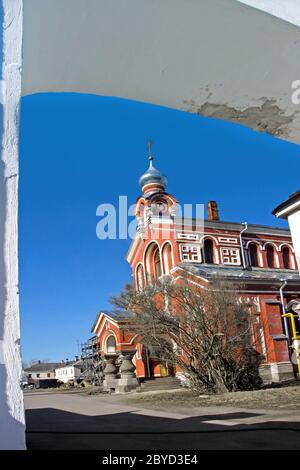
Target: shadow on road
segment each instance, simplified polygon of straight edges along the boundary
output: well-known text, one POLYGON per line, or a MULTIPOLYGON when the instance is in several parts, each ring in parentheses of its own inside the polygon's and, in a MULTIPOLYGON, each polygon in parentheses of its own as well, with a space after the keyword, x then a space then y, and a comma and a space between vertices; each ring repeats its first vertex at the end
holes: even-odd
POLYGON ((95 416, 88 416, 52 408, 28 409, 26 413, 27 425, 27 445, 30 450, 117 450, 160 450, 183 449, 187 450, 218 449, 300 449, 300 423, 284 422, 270 422, 251 424, 236 424, 232 421, 259 416, 257 413, 235 412, 224 414, 196 416, 182 419, 177 419, 145 415, 140 410, 95 416), (218 423, 209 423, 216 420, 218 423))

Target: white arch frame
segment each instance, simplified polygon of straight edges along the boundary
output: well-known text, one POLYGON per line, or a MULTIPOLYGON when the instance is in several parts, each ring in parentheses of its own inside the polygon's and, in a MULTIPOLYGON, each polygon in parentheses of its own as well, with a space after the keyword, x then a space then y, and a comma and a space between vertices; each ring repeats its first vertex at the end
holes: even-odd
POLYGON ((212 239, 216 244, 217 245, 219 246, 220 244, 217 238, 212 235, 209 234, 205 235, 207 234, 203 235, 200 239, 200 242, 203 246, 204 244, 204 240, 208 238, 212 239))
MULTIPOLYGON (((274 248, 275 262, 275 269, 278 268, 280 268, 279 253, 278 247, 274 242, 268 241, 264 243, 262 250, 267 251, 266 249, 269 245, 273 247, 274 248)), ((269 268, 268 264, 266 267, 269 268)), ((266 261, 267 263, 267 260, 266 261)))
MULTIPOLYGON (((151 240, 151 242, 150 240, 145 248, 143 257, 143 261, 145 269, 145 273, 146 281, 147 283, 149 281, 151 285, 151 283, 153 272, 152 274, 149 270, 150 277, 148 280, 148 273, 147 258, 146 260, 148 250, 149 248, 152 244, 156 244, 158 248, 159 251, 161 264, 162 265, 161 247, 160 247, 159 243, 155 240, 151 240)), ((161 266, 161 270, 163 273, 163 267, 161 266)))
POLYGON ((263 244, 263 243, 257 240, 249 240, 248 242, 247 240, 246 247, 247 248, 248 248, 250 244, 257 244, 262 250, 263 244))
POLYGON ((116 346, 118 344, 116 335, 112 330, 108 330, 106 335, 105 336, 102 341, 102 350, 105 354, 109 353, 107 351, 107 340, 111 337, 113 336, 114 337, 116 346))
POLYGON ((143 268, 143 277, 144 285, 145 287, 147 280, 146 281, 146 276, 144 264, 142 261, 137 264, 135 269, 135 273, 134 278, 135 276, 136 285, 138 285, 138 268, 141 267, 143 268))
MULTIPOLYGON (((219 265, 220 263, 220 259, 219 246, 220 246, 219 242, 216 237, 215 237, 211 235, 203 235, 200 240, 200 243, 202 251, 203 251, 205 242, 206 239, 210 239, 214 242, 215 246, 214 252, 215 258, 215 263, 213 264, 219 265)), ((205 257, 203 252, 203 261, 205 261, 205 257)))
MULTIPOLYGON (((262 254, 263 244, 260 242, 256 240, 249 240, 246 244, 246 249, 249 250, 250 245, 252 244, 256 244, 258 248, 258 256, 259 266, 257 267, 264 267, 263 255, 262 254)), ((249 262, 250 260, 250 256, 249 252, 248 250, 248 254, 249 262)))
POLYGON ((293 254, 295 253, 295 251, 292 245, 291 245, 287 242, 282 243, 279 247, 279 251, 281 252, 284 247, 288 247, 293 254))
POLYGON ((162 271, 164 275, 169 274, 174 267, 175 265, 174 253, 173 246, 170 240, 166 240, 161 247, 161 255, 162 267, 162 271), (164 252, 164 250, 167 245, 169 245, 171 249, 172 267, 168 266, 169 270, 169 271, 167 274, 165 271, 164 252))
POLYGON ((276 253, 277 252, 279 251, 278 247, 279 246, 275 244, 277 243, 271 241, 267 241, 263 244, 263 248, 261 249, 265 250, 268 245, 272 245, 275 249, 276 253))
POLYGON ((289 269, 295 270, 296 268, 295 252, 293 247, 290 244, 286 243, 282 243, 279 247, 279 252, 281 253, 282 259, 282 264, 283 262, 283 250, 284 248, 288 248, 290 253, 290 258, 292 267, 289 269))

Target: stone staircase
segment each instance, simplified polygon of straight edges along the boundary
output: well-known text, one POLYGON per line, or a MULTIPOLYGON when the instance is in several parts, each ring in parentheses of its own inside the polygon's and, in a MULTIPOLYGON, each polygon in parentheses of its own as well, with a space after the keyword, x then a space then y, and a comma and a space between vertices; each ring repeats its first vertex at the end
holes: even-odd
POLYGON ((177 377, 173 376, 169 376, 167 377, 163 377, 147 378, 139 379, 140 383, 140 388, 139 392, 151 392, 165 390, 173 390, 181 388, 181 382, 177 377))

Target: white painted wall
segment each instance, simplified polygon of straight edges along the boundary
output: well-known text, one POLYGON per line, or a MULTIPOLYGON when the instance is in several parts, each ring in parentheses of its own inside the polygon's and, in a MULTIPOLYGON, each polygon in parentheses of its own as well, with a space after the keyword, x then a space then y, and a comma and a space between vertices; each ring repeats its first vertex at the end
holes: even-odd
POLYGON ((291 232, 294 247, 299 271, 300 274, 300 208, 298 211, 288 216, 288 220, 291 232))
POLYGON ((81 369, 77 367, 72 366, 68 366, 63 368, 59 368, 55 370, 55 377, 59 380, 64 383, 66 383, 71 380, 74 380, 79 377, 81 373, 81 369))
POLYGON ((2 83, 1 106, 3 110, 3 119, 1 131, 1 141, 2 145, 0 167, 0 306, 0 449, 25 449, 25 433, 23 396, 20 386, 22 374, 20 351, 20 337, 18 283, 18 259, 17 246, 18 234, 17 217, 18 203, 17 199, 18 181, 18 130, 19 104, 21 92, 21 51, 22 29, 22 0, 3 0, 4 21, 2 25, 4 58, 2 55, 2 83))
POLYGON ((37 379, 41 380, 46 379, 55 378, 55 371, 49 371, 47 372, 31 372, 27 373, 26 371, 26 375, 28 379, 32 379, 36 380, 37 379))
POLYGON ((283 203, 283 206, 276 208, 274 214, 279 218, 288 220, 289 225, 291 233, 296 259, 298 264, 299 274, 300 272, 300 193, 299 196, 293 197, 291 196, 288 200, 283 203))

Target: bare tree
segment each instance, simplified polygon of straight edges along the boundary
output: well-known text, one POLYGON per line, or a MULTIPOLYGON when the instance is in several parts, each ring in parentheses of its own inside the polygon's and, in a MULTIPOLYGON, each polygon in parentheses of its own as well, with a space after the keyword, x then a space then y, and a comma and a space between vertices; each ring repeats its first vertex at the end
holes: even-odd
POLYGON ((117 307, 117 311, 124 311, 131 312, 127 326, 129 330, 141 336, 143 345, 150 349, 153 356, 162 361, 166 361, 180 368, 188 379, 189 384, 195 388, 205 389, 212 392, 221 392, 257 388, 261 382, 258 373, 258 369, 261 359, 254 346, 251 323, 251 304, 241 299, 237 292, 228 291, 222 282, 216 281, 210 285, 210 289, 202 289, 186 282, 176 283, 169 279, 164 279, 139 291, 135 290, 133 286, 127 285, 119 296, 112 299, 112 303, 117 307))

